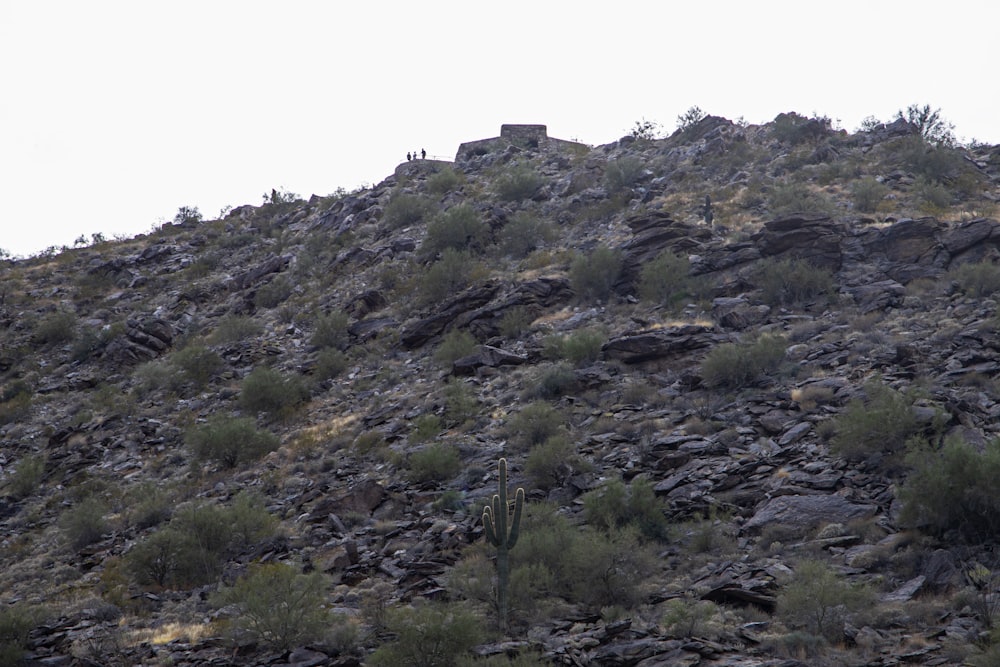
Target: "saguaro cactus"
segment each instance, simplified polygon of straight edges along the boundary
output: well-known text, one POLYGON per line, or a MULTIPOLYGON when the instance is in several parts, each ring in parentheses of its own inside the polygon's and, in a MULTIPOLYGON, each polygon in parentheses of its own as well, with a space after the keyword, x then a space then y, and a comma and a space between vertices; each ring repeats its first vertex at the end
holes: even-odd
POLYGON ((509 551, 515 546, 519 535, 520 521, 525 499, 524 488, 516 489, 512 517, 507 488, 507 464, 505 459, 501 458, 498 463, 499 473, 499 493, 492 496, 492 503, 484 508, 483 521, 487 540, 497 548, 496 566, 497 572, 497 588, 496 593, 498 618, 500 629, 506 634, 508 626, 509 551))

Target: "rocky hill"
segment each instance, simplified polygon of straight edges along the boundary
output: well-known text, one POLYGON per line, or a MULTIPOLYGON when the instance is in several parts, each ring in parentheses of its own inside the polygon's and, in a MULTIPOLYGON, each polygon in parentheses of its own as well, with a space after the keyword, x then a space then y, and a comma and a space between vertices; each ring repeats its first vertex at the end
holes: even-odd
POLYGON ((0 267, 0 663, 46 665, 730 665, 998 665, 998 599, 1000 321, 994 294, 1000 287, 1000 146, 952 147, 902 120, 852 133, 834 130, 827 119, 784 114, 761 127, 705 116, 658 140, 640 131, 598 148, 550 139, 540 127, 506 127, 499 138, 462 144, 454 162, 411 160, 375 187, 307 200, 282 191, 209 222, 190 210, 148 235, 2 263, 0 267), (507 459, 510 490, 526 490, 519 539, 510 552, 506 619, 496 605, 496 548, 487 542, 481 513, 497 490, 500 458, 507 459))

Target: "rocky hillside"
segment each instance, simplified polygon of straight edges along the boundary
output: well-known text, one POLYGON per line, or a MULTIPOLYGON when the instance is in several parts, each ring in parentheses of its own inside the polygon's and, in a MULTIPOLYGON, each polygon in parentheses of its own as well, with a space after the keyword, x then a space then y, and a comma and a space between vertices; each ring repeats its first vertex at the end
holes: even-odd
POLYGON ((994 292, 1000 288, 1000 147, 937 144, 905 120, 847 134, 823 119, 784 114, 762 127, 696 117, 665 139, 635 134, 598 148, 519 133, 464 145, 453 162, 411 160, 374 187, 307 200, 280 191, 211 222, 185 209, 173 223, 144 236, 3 263, 0 267, 0 664, 69 665, 730 665, 999 665, 998 598, 1000 324, 994 292), (519 539, 510 552, 506 616, 496 605, 496 548, 486 541, 481 513, 497 490, 500 458, 509 466, 509 486, 526 490, 519 539))

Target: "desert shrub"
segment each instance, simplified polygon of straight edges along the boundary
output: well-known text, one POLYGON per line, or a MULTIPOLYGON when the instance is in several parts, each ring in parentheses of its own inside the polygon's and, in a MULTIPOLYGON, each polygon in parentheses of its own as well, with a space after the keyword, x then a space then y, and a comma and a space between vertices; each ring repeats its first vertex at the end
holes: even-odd
POLYGON ((714 603, 708 601, 683 598, 676 598, 669 601, 666 605, 666 610, 662 617, 661 622, 669 636, 682 639, 695 636, 704 636, 704 630, 709 621, 717 614, 718 609, 714 603))
POLYGON ((528 330, 535 318, 529 308, 522 306, 516 306, 505 311, 499 322, 499 330, 502 336, 511 339, 516 339, 523 333, 528 330))
POLYGON ((1000 266, 987 262, 961 264, 951 269, 948 274, 949 279, 957 282, 963 293, 976 298, 982 298, 990 296, 1000 290, 1000 266))
POLYGON ((441 253, 440 259, 430 266, 421 280, 421 299, 424 304, 434 304, 453 296, 468 287, 477 267, 475 262, 467 251, 460 251, 449 248, 441 253))
POLYGON ((845 408, 834 420, 834 435, 831 441, 831 449, 840 456, 852 459, 864 458, 875 454, 900 452, 907 441, 920 430, 920 424, 912 408, 914 397, 895 390, 874 379, 864 385, 865 400, 857 399, 850 401, 845 408))
POLYGON ((871 601, 872 597, 868 591, 844 581, 827 565, 819 561, 807 560, 795 566, 793 578, 783 588, 778 596, 778 614, 789 627, 806 629, 813 634, 834 641, 843 636, 844 623, 851 612, 859 609, 871 601))
POLYGON ((913 136, 900 139, 896 147, 896 153, 905 168, 917 176, 934 183, 943 183, 958 177, 964 169, 964 158, 960 152, 948 147, 930 145, 920 137, 913 136))
POLYGON ((795 113, 780 113, 771 124, 771 135, 780 142, 796 145, 808 141, 815 141, 827 135, 831 130, 831 122, 829 118, 822 117, 816 118, 808 118, 795 113))
POLYGON ((585 301, 604 302, 611 296, 613 288, 619 277, 622 266, 622 259, 619 251, 603 246, 599 246, 587 255, 578 254, 571 263, 569 275, 572 288, 578 299, 585 301))
POLYGON ((109 507, 99 499, 94 497, 86 497, 74 507, 64 512, 60 520, 60 524, 71 546, 77 550, 96 542, 110 529, 106 516, 109 507))
POLYGON ((938 449, 926 443, 912 442, 905 460, 911 469, 899 493, 903 506, 902 518, 904 522, 934 535, 943 535, 950 532, 969 541, 984 542, 1000 530, 1000 492, 995 484, 1000 470, 1000 440, 993 439, 980 451, 960 439, 950 438, 938 449))
POLYGON ((262 308, 269 309, 277 306, 289 298, 293 292, 293 284, 286 276, 278 276, 265 284, 260 286, 256 291, 253 298, 254 305, 258 308, 262 308))
POLYGON ((376 667, 453 667, 461 656, 468 653, 484 636, 481 619, 456 604, 430 603, 415 608, 402 608, 389 611, 387 621, 388 630, 395 635, 395 639, 379 647, 369 658, 366 663, 376 667))
POLYGON ((409 440, 414 443, 423 443, 440 434, 443 427, 441 419, 438 415, 428 413, 419 416, 413 420, 413 426, 410 433, 409 440))
POLYGON ((450 479, 457 475, 461 467, 461 458, 456 447, 447 443, 435 443, 411 454, 408 459, 408 466, 410 479, 417 484, 432 482, 442 482, 450 479))
POLYGON ((767 374, 777 370, 784 358, 786 343, 784 337, 766 334, 749 343, 730 343, 719 345, 710 351, 702 363, 701 370, 703 379, 709 387, 736 389, 746 387, 757 382, 767 374))
POLYGON ((555 240, 556 235, 552 225, 546 221, 541 220, 527 212, 519 211, 513 215, 500 231, 499 238, 500 249, 506 255, 519 259, 555 240))
POLYGON ((9 477, 6 484, 7 491, 16 499, 23 499, 35 493, 42 481, 45 467, 45 458, 40 455, 31 455, 22 458, 18 463, 13 473, 9 477))
POLYGON ((186 379, 199 388, 204 386, 224 367, 224 362, 220 355, 214 351, 201 345, 190 345, 170 355, 170 363, 182 372, 186 379))
POLYGON ((57 311, 42 318, 36 325, 33 338, 40 345, 57 345, 72 341, 76 335, 77 325, 77 316, 73 313, 66 311, 57 311))
POLYGON ((954 196, 951 190, 943 184, 924 178, 918 178, 914 185, 915 192, 920 202, 922 208, 930 210, 932 212, 943 210, 951 206, 954 200, 954 196))
POLYGON ((527 397, 546 399, 552 399, 569 394, 577 389, 579 385, 576 375, 571 367, 565 363, 557 363, 539 371, 534 383, 526 393, 527 397))
POLYGON ((767 259, 759 262, 753 276, 753 281, 761 291, 761 300, 772 306, 799 304, 814 300, 829 300, 835 292, 835 283, 833 275, 828 269, 816 266, 806 260, 798 259, 767 259))
POLYGON ((638 286, 639 297, 646 301, 665 306, 674 306, 687 300, 704 298, 709 291, 709 286, 705 279, 689 275, 690 261, 666 249, 652 261, 643 265, 640 271, 638 286))
POLYGON ((495 192, 502 201, 522 201, 531 197, 537 193, 545 183, 545 179, 535 170, 529 166, 519 165, 511 168, 495 179, 495 192))
POLYGON ((876 211, 880 203, 889 192, 889 187, 870 177, 865 177, 853 183, 850 188, 853 204, 855 209, 861 212, 868 213, 872 213, 876 211))
POLYGON ((814 191, 804 184, 796 183, 776 185, 768 195, 767 202, 768 208, 774 216, 786 216, 796 214, 813 214, 828 215, 834 212, 835 208, 833 204, 826 195, 818 191, 814 191))
POLYGON ((287 414, 308 399, 309 393, 302 379, 296 375, 286 375, 274 369, 262 366, 255 369, 244 379, 239 399, 240 407, 254 413, 263 412, 276 416, 287 414))
POLYGON ((587 468, 585 462, 576 454, 568 437, 564 434, 558 434, 548 438, 543 442, 531 448, 525 461, 525 471, 532 484, 537 488, 547 491, 557 487, 570 476, 587 468))
POLYGON ((228 315, 220 319, 207 341, 211 344, 227 344, 239 342, 259 335, 264 330, 260 323, 250 317, 239 315, 228 315))
POLYGON ((13 667, 24 664, 23 659, 27 647, 30 631, 43 620, 41 611, 24 603, 16 603, 11 605, 3 605, 0 609, 0 666, 7 667, 13 667))
POLYGON ((434 359, 444 367, 450 368, 454 362, 475 352, 478 343, 474 336, 465 329, 453 329, 444 335, 434 353, 434 359))
POLYGON ((16 382, 6 388, 0 402, 0 425, 6 424, 25 419, 30 412, 33 392, 27 384, 16 382))
POLYGON ((347 368, 348 360, 345 354, 339 349, 324 349, 319 352, 313 374, 313 378, 316 383, 323 383, 340 375, 347 368))
POLYGON ((383 212, 383 219, 390 228, 397 229, 418 223, 431 213, 433 209, 432 203, 424 197, 407 194, 396 194, 390 200, 383 212))
POLYGON ((596 361, 600 356, 602 346, 606 339, 606 335, 601 331, 593 329, 582 329, 567 335, 553 335, 546 338, 543 345, 546 356, 553 359, 564 359, 574 364, 579 365, 596 361))
POLYGON ((588 523, 606 531, 611 531, 632 526, 648 539, 662 540, 666 539, 669 525, 664 512, 665 508, 662 501, 657 498, 650 481, 644 477, 636 477, 628 487, 619 479, 608 480, 598 488, 591 491, 584 495, 583 500, 586 519, 588 523))
POLYGON ((164 490, 155 484, 151 483, 143 483, 131 489, 126 496, 126 515, 128 524, 132 525, 141 530, 158 526, 169 519, 173 510, 172 500, 164 490))
POLYGON ((537 401, 527 405, 508 421, 507 428, 511 438, 517 445, 526 448, 539 444, 560 433, 563 429, 564 419, 563 415, 549 404, 543 401, 537 401))
POLYGON ((470 386, 458 378, 450 378, 444 387, 445 409, 445 418, 452 424, 462 424, 473 418, 479 413, 480 403, 470 386))
POLYGON ((347 314, 342 311, 335 311, 328 314, 322 315, 317 318, 315 328, 310 340, 311 344, 319 348, 331 348, 344 349, 348 342, 348 330, 349 318, 347 314))
POLYGON ((487 245, 489 234, 489 227, 471 205, 461 204, 452 207, 434 217, 428 224, 425 238, 421 246, 421 255, 426 258, 434 257, 446 249, 480 251, 487 245))
POLYGON ((256 460, 277 448, 279 444, 278 437, 267 431, 259 430, 254 420, 248 417, 234 417, 221 415, 212 417, 207 423, 189 429, 185 437, 186 442, 198 459, 218 461, 226 467, 231 468, 239 464, 256 460))
POLYGON ((249 637, 274 649, 283 650, 327 639, 333 625, 348 626, 343 616, 334 616, 327 608, 327 583, 321 572, 301 573, 293 566, 282 563, 270 563, 254 567, 231 587, 222 590, 214 596, 213 602, 218 607, 231 606, 236 612, 230 620, 231 628, 237 637, 249 637))
POLYGON ((426 185, 428 190, 435 194, 442 195, 456 188, 464 182, 464 176, 450 167, 445 167, 428 177, 426 185))
POLYGON ((641 160, 635 156, 627 155, 610 162, 606 166, 604 176, 604 184, 608 194, 615 194, 635 184, 643 175, 645 171, 645 166, 641 160))

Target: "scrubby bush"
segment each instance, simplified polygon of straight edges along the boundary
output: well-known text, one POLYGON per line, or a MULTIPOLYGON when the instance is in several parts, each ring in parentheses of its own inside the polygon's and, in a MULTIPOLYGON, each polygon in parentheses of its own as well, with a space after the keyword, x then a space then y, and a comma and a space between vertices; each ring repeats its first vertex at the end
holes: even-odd
POLYGON ((635 156, 627 155, 608 163, 605 169, 604 184, 608 193, 614 195, 638 182, 645 172, 645 166, 641 160, 635 156))
POLYGON ((410 442, 415 443, 422 443, 427 441, 441 433, 443 427, 441 419, 438 415, 429 413, 418 416, 414 419, 412 428, 409 437, 410 442))
POLYGON ((835 207, 829 198, 821 192, 812 190, 807 185, 799 183, 790 183, 775 186, 768 196, 767 205, 772 214, 776 216, 786 216, 797 214, 830 215, 835 211, 835 207))
POLYGON ((0 425, 6 424, 25 419, 30 412, 32 401, 33 391, 28 384, 21 381, 14 381, 6 386, 0 399, 0 425))
POLYGON ((951 190, 943 184, 921 177, 914 183, 914 188, 922 209, 932 212, 942 211, 953 204, 955 197, 951 190))
POLYGON ((325 382, 338 376, 347 368, 348 362, 346 355, 338 349, 324 349, 319 352, 313 374, 314 381, 318 384, 325 382))
POLYGON ((554 399, 569 394, 577 389, 579 384, 575 373, 570 365, 565 363, 558 363, 541 369, 538 373, 534 382, 524 394, 529 398, 554 399))
POLYGON ((527 330, 535 319, 531 310, 523 306, 516 306, 505 311, 499 322, 499 329, 502 336, 511 339, 516 339, 527 330))
POLYGON ((220 319, 215 329, 208 339, 209 344, 230 344, 246 340, 259 335, 263 330, 262 324, 249 317, 240 315, 228 315, 220 319))
POLYGON ((784 586, 778 596, 778 614, 789 627, 804 628, 815 635, 834 641, 842 637, 844 623, 852 612, 858 610, 871 601, 872 596, 866 589, 852 585, 842 579, 827 565, 819 561, 807 560, 796 565, 792 580, 784 586))
POLYGON ((100 540, 110 527, 106 517, 108 506, 98 498, 88 497, 79 502, 76 506, 64 512, 60 520, 61 527, 66 535, 71 546, 78 550, 100 540))
POLYGON ((532 484, 537 488, 547 491, 559 486, 566 478, 586 467, 580 457, 575 453, 568 437, 564 434, 557 434, 532 447, 526 459, 525 466, 525 471, 532 484))
POLYGON ((906 523, 938 536, 951 533, 973 542, 985 542, 1000 531, 1000 491, 996 484, 1000 470, 1000 440, 995 439, 987 443, 982 452, 960 439, 950 438, 939 448, 923 442, 912 442, 905 460, 911 469, 899 493, 903 503, 902 519, 906 523))
POLYGON ((279 444, 278 437, 267 431, 259 430, 252 418, 241 418, 226 416, 215 416, 205 424, 189 429, 186 435, 186 442, 198 459, 217 461, 230 468, 242 463, 253 461, 276 449, 279 444))
POLYGON ((421 301, 426 304, 433 304, 454 296, 469 286, 473 275, 477 269, 477 264, 468 252, 448 248, 441 253, 440 259, 430 266, 421 281, 421 301))
POLYGON ((41 345, 57 345, 72 341, 76 335, 77 325, 77 316, 73 313, 66 311, 57 311, 42 318, 35 327, 34 340, 41 345))
POLYGON ((854 208, 859 211, 865 213, 871 213, 875 212, 881 202, 889 192, 889 187, 870 177, 866 177, 857 181, 852 184, 850 189, 854 208))
POLYGON ((453 667, 458 660, 483 639, 484 633, 481 620, 470 612, 455 604, 439 603, 429 603, 419 607, 390 610, 387 621, 389 631, 393 633, 395 639, 379 647, 366 662, 374 667, 453 667))
POLYGON ((435 194, 442 195, 456 188, 462 184, 464 180, 464 176, 450 167, 445 167, 428 177, 426 185, 428 190, 435 194))
POLYGON ((489 227, 472 207, 466 204, 461 204, 452 207, 434 217, 428 225, 426 236, 421 246, 421 255, 426 258, 432 258, 446 249, 461 250, 468 250, 472 252, 481 252, 486 246, 489 239, 489 227))
POLYGON ((460 425, 474 418, 480 410, 480 403, 471 387, 462 380, 455 378, 449 378, 444 389, 445 405, 445 417, 452 425, 460 425))
POLYGON ((302 379, 296 375, 286 375, 274 369, 262 366, 255 369, 244 379, 239 399, 240 407, 253 413, 264 412, 274 416, 280 416, 288 413, 308 399, 309 394, 302 379))
POLYGON ((445 334, 434 353, 434 359, 444 367, 450 368, 454 362, 475 352, 478 343, 474 336, 465 329, 454 329, 445 334))
POLYGON ((825 117, 809 118, 790 112, 777 115, 771 125, 771 134, 777 140, 784 143, 795 145, 808 141, 817 141, 831 132, 831 120, 825 117))
POLYGON ((540 219, 526 212, 520 211, 515 213, 502 229, 499 235, 500 248, 503 253, 509 256, 520 259, 554 240, 556 236, 555 232, 550 223, 540 219))
POLYGON ((201 345, 190 345, 170 355, 170 363, 182 372, 186 379, 199 388, 203 387, 224 367, 224 362, 220 355, 214 351, 201 345))
POLYGON ((814 265, 807 260, 797 259, 785 259, 779 260, 767 259, 760 261, 753 275, 753 281, 761 291, 761 298, 764 303, 773 306, 800 304, 815 300, 828 301, 835 293, 835 283, 833 275, 828 269, 814 265))
POLYGON ((840 456, 852 459, 860 459, 876 454, 889 454, 902 451, 907 440, 917 433, 921 426, 913 410, 914 396, 897 391, 877 380, 866 382, 864 387, 865 399, 853 399, 834 420, 834 435, 831 441, 831 449, 840 456))
POLYGON ((951 147, 930 145, 922 137, 910 136, 899 140, 895 147, 895 153, 908 171, 933 183, 943 183, 956 178, 965 170, 965 162, 961 153, 951 147))
POLYGON ((343 349, 347 346, 349 317, 345 312, 339 310, 318 317, 313 334, 310 340, 311 344, 319 348, 332 348, 343 349))
POLYGON ((224 589, 215 595, 213 601, 218 607, 230 606, 238 612, 231 617, 230 623, 236 637, 249 637, 278 651, 328 639, 335 624, 345 629, 350 626, 342 616, 334 616, 327 607, 327 583, 321 572, 301 573, 293 566, 282 563, 270 563, 253 567, 248 574, 242 577, 231 587, 224 589))
POLYGON ((563 428, 564 419, 560 412, 544 401, 539 401, 528 404, 509 420, 507 428, 511 438, 517 445, 526 448, 539 444, 560 433, 563 428))
POLYGON ((287 300, 293 292, 293 284, 286 276, 279 276, 265 284, 260 286, 255 292, 253 300, 255 307, 269 309, 275 307, 287 300))
POLYGON ((585 494, 583 498, 585 515, 588 523, 606 531, 611 531, 632 526, 648 539, 663 540, 667 538, 669 525, 665 515, 663 502, 658 499, 649 480, 644 477, 638 477, 627 487, 621 479, 608 480, 598 488, 585 494))
POLYGON ((987 262, 977 262, 958 265, 950 270, 948 274, 949 279, 958 282, 960 288, 965 294, 977 298, 989 297, 1000 290, 1000 266, 987 262))
POLYGON ((688 300, 704 298, 709 293, 709 285, 705 279, 689 275, 690 263, 688 259, 677 255, 667 249, 651 261, 643 265, 640 271, 638 286, 639 297, 646 301, 663 306, 675 306, 688 300))
POLYGON ((16 499, 23 499, 35 493, 41 483, 44 474, 45 464, 45 458, 40 455, 24 456, 18 463, 13 473, 9 476, 6 486, 8 493, 16 499))
POLYGON ((397 229, 416 224, 428 216, 433 209, 432 203, 424 197, 407 194, 395 194, 386 206, 382 218, 391 229, 397 229))
POLYGON ((675 598, 668 602, 662 618, 662 623, 669 636, 681 639, 697 636, 704 636, 704 628, 718 612, 717 606, 713 603, 708 601, 683 598, 675 598))
POLYGON ((457 447, 446 443, 435 443, 411 454, 408 459, 409 477, 415 484, 422 484, 430 482, 443 482, 456 476, 461 468, 461 460, 457 447))
POLYGON ((567 335, 554 335, 547 337, 544 343, 544 350, 547 357, 554 359, 564 359, 574 364, 579 365, 596 361, 600 356, 602 346, 606 339, 606 335, 599 330, 591 329, 582 329, 567 335))
POLYGON ((571 263, 569 276, 572 288, 578 299, 590 302, 604 302, 611 296, 613 288, 619 277, 622 266, 622 259, 619 251, 604 246, 600 246, 587 255, 578 254, 571 263))
POLYGON ((708 387, 738 389, 756 383, 766 375, 777 370, 784 358, 787 343, 783 337, 770 334, 766 334, 749 343, 730 343, 719 345, 711 350, 702 363, 701 370, 704 381, 708 387))
POLYGON ((535 170, 528 166, 521 165, 513 167, 495 179, 495 190, 500 199, 506 201, 522 201, 531 197, 537 193, 545 183, 545 179, 535 170))
POLYGON ((30 631, 42 621, 41 611, 24 603, 16 603, 11 605, 3 605, 0 609, 0 666, 7 667, 13 667, 24 664, 23 659, 27 647, 30 631))

